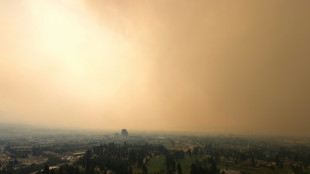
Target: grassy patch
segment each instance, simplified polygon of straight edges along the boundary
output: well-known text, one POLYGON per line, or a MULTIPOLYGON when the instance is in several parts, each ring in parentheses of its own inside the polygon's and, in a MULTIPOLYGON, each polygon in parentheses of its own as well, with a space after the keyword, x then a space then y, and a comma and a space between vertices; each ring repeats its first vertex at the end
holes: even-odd
POLYGON ((222 169, 227 169, 241 171, 253 174, 278 174, 291 173, 292 171, 288 166, 283 168, 283 169, 278 168, 274 170, 265 167, 255 168, 257 167, 243 166, 236 164, 235 165, 227 167, 228 166, 219 165, 218 167, 222 169))
POLYGON ((165 157, 166 156, 162 155, 158 157, 153 157, 150 161, 147 167, 148 167, 148 173, 152 174, 153 173, 161 170, 166 168, 165 165, 165 157))
POLYGON ((179 161, 181 165, 183 173, 184 174, 190 174, 191 169, 191 165, 197 160, 202 160, 202 158, 196 157, 198 158, 194 157, 189 157, 187 154, 184 159, 180 159, 179 161))

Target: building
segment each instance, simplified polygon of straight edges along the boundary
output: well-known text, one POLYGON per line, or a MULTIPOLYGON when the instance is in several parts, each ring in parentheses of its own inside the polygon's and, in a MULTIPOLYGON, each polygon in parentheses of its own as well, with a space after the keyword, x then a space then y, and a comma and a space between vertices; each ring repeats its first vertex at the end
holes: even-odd
POLYGON ((122 129, 121 131, 121 135, 126 136, 128 136, 128 131, 126 129, 122 129))

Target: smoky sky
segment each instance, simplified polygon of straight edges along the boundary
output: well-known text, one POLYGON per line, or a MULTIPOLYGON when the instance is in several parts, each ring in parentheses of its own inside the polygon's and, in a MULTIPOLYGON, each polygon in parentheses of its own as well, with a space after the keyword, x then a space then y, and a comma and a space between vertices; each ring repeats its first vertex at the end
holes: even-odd
POLYGON ((252 1, 188 1, 184 0, 156 1, 151 0, 131 1, 103 1, 99 0, 89 1, 37 1, 1 1, 0 14, 0 97, 0 122, 25 123, 52 126, 93 129, 119 129, 191 131, 208 132, 295 135, 309 135, 310 112, 310 22, 309 1, 291 1, 287 0, 263 1, 256 0, 252 1))

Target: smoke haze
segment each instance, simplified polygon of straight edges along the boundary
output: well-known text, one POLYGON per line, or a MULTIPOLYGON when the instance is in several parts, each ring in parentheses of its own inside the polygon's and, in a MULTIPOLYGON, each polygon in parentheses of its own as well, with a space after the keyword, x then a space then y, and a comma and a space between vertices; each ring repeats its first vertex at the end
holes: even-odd
POLYGON ((157 0, 126 1, 98 0, 91 1, 37 0, 29 1, 5 0, 0 3, 0 123, 26 123, 39 125, 89 129, 118 129, 192 131, 211 132, 296 135, 309 135, 310 114, 310 22, 309 1, 292 1, 286 0, 264 1, 210 1, 200 0, 196 1, 174 0, 167 1, 157 0))

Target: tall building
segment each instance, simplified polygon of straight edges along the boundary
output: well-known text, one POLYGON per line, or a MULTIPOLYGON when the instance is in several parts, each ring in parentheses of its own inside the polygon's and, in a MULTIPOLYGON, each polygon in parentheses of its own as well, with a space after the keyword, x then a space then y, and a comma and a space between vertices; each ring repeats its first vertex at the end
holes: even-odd
POLYGON ((121 131, 121 135, 126 136, 128 136, 128 131, 126 129, 122 129, 121 131))

